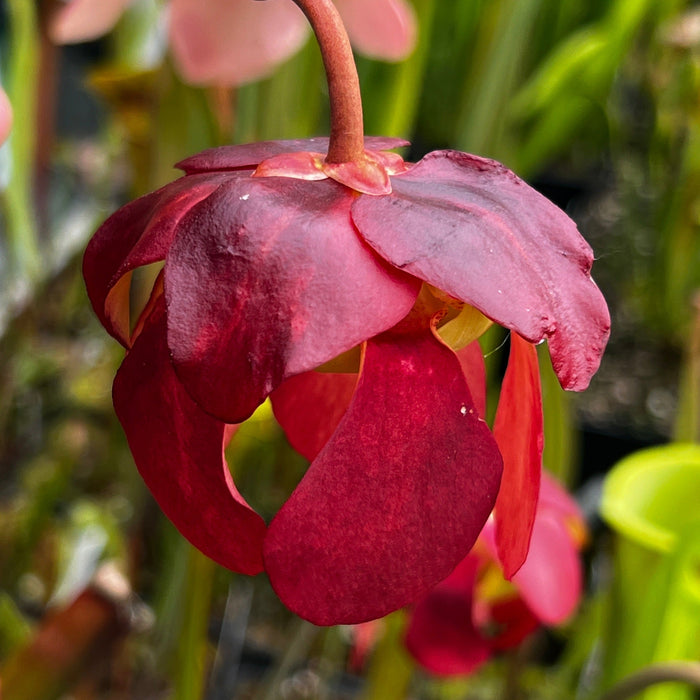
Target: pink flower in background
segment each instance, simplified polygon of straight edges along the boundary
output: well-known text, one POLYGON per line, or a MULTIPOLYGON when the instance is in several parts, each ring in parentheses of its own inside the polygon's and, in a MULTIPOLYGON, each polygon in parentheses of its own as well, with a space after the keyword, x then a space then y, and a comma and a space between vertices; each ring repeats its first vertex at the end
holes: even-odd
MULTIPOLYGON (((302 13, 291 0, 170 0, 170 39, 177 69, 186 81, 196 84, 217 84, 238 85, 268 76, 280 64, 301 48, 309 34, 309 27, 302 13)), ((413 50, 416 36, 415 18, 410 5, 404 0, 334 0, 356 49, 370 57, 390 61, 402 60, 413 50)), ((61 44, 82 42, 98 38, 112 29, 123 12, 132 0, 72 0, 55 15, 50 31, 53 40, 61 44)))
POLYGON ((474 671, 495 653, 516 646, 540 625, 552 625, 564 622, 575 610, 582 592, 582 570, 579 551, 585 539, 585 525, 577 505, 552 478, 543 473, 540 492, 529 551, 526 561, 508 584, 503 577, 496 552, 494 525, 492 518, 487 522, 474 549, 449 576, 414 606, 406 636, 406 646, 418 663, 431 673, 442 676, 465 675, 474 671))
POLYGON ((0 144, 2 144, 8 137, 12 123, 12 109, 8 98, 5 92, 4 92, 0 86, 0 144))

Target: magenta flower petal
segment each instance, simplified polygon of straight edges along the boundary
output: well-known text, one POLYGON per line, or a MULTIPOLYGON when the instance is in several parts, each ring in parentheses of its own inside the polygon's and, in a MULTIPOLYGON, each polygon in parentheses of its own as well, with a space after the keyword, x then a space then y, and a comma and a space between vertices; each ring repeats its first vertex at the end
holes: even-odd
POLYGON ((373 335, 391 327, 407 314, 417 297, 418 281, 390 268, 367 248, 355 232, 348 213, 354 193, 330 180, 314 182, 285 178, 251 178, 224 185, 183 219, 165 266, 165 291, 168 313, 168 343, 178 375, 196 402, 213 415, 231 424, 245 419, 284 378, 315 368, 373 335))
POLYGON ((281 384, 270 396, 275 417, 283 429, 292 447, 309 461, 313 461, 328 441, 339 424, 351 401, 357 381, 357 374, 335 373, 328 373, 310 371, 292 377, 281 384))
POLYGON ((565 389, 584 390, 598 366, 609 332, 609 316, 603 296, 589 275, 594 255, 572 221, 558 208, 497 162, 453 151, 440 151, 429 154, 405 174, 392 176, 393 195, 383 197, 358 197, 353 204, 352 217, 365 240, 393 265, 478 308, 483 314, 534 343, 547 337, 555 370, 565 389))
POLYGON ((355 49, 370 57, 390 61, 399 61, 407 57, 412 51, 415 45, 417 32, 415 16, 412 7, 404 0, 334 0, 355 49))
POLYGON ((413 607, 405 639, 407 649, 421 666, 432 673, 441 676, 467 675, 488 660, 492 653, 491 644, 475 626, 472 613, 474 589, 479 561, 478 557, 470 555, 463 560, 449 577, 437 585, 413 607))
POLYGON ((487 425, 477 417, 457 357, 427 330, 410 333, 386 333, 367 341, 363 365, 353 400, 338 428, 270 525, 264 548, 265 566, 275 591, 289 608, 316 624, 356 623, 379 617, 417 599, 431 587, 446 577, 471 548, 495 501, 501 474, 501 458, 487 425))
POLYGON ((268 0, 261 2, 240 0, 171 0, 170 17, 170 34, 176 66, 186 81, 195 84, 216 84, 236 86, 262 78, 270 74, 276 66, 296 53, 307 39, 309 32, 308 23, 296 5, 288 0, 268 0))
POLYGON ((495 508, 496 544, 505 579, 511 579, 526 559, 538 501, 544 440, 541 389, 536 348, 515 333, 511 333, 511 347, 508 365, 504 378, 494 424, 494 435, 504 461, 504 473, 495 508))
POLYGON ((166 515, 193 545, 224 566, 241 573, 256 574, 262 570, 262 543, 265 532, 265 523, 245 502, 234 486, 223 452, 228 426, 203 413, 189 397, 175 376, 165 341, 165 323, 162 300, 124 360, 114 381, 113 396, 115 409, 125 432, 136 464, 145 482, 166 515))
POLYGON ((581 597, 582 583, 582 572, 578 549, 564 523, 556 514, 547 510, 540 510, 534 524, 528 557, 523 565, 512 579, 523 599, 539 620, 546 624, 558 624, 564 622, 574 611, 581 597))
POLYGON ((569 523, 572 528, 578 531, 585 531, 585 524, 584 517, 578 504, 574 498, 557 482, 558 481, 544 470, 541 476, 540 492, 538 504, 538 509, 545 509, 556 514, 561 519, 569 523))
POLYGON ((108 332, 126 347, 130 346, 129 288, 130 280, 129 272, 138 267, 164 259, 171 244, 180 219, 192 206, 208 196, 225 180, 232 178, 231 174, 208 174, 179 179, 122 207, 105 221, 88 244, 83 261, 83 272, 89 297, 96 313, 108 332))
MULTIPOLYGON (((174 166, 189 174, 211 171, 226 171, 255 168, 259 163, 267 159, 287 153, 310 152, 327 153, 329 141, 329 137, 314 137, 316 138, 268 141, 247 144, 223 146, 205 150, 181 161, 174 166)), ((407 141, 398 138, 382 137, 365 137, 364 141, 366 149, 377 151, 387 149, 393 149, 408 145, 407 141)))

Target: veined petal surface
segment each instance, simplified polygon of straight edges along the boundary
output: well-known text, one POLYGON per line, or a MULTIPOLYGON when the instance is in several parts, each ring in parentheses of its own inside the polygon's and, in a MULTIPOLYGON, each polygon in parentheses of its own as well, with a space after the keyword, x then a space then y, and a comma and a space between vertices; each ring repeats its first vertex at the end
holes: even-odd
POLYGON ((351 404, 335 432, 270 526, 264 548, 265 565, 274 590, 289 608, 316 624, 356 623, 379 617, 414 601, 449 574, 471 549, 494 503, 501 475, 501 458, 488 427, 476 414, 461 368, 454 354, 427 330, 404 333, 389 332, 368 340, 357 387, 351 404))
POLYGON ((233 177, 243 177, 245 174, 207 174, 181 178, 154 192, 134 200, 111 215, 96 232, 88 244, 83 261, 83 270, 87 291, 95 312, 108 332, 126 347, 130 345, 129 292, 130 282, 129 273, 137 267, 165 259, 181 218, 192 206, 208 196, 224 181, 233 177))
POLYGON ((178 375, 199 406, 229 424, 244 420, 284 378, 315 368, 378 333, 390 328, 408 313, 418 294, 419 281, 386 265, 358 236, 348 215, 353 192, 330 180, 311 182, 288 178, 266 177, 233 181, 221 187, 199 207, 194 207, 181 223, 165 265, 165 291, 168 313, 168 343, 178 375))
MULTIPOLYGON (((224 171, 255 168, 263 160, 284 154, 297 152, 328 153, 329 137, 313 137, 315 138, 269 141, 246 144, 222 146, 205 150, 181 161, 174 166, 189 174, 210 171, 224 171)), ((365 148, 375 151, 398 148, 409 144, 404 139, 387 137, 364 137, 365 148)))
POLYGON ((488 317, 535 343, 547 337, 555 370, 564 389, 584 390, 597 368, 609 334, 609 313, 601 293, 590 276, 593 253, 568 216, 503 166, 493 161, 454 151, 433 151, 407 172, 392 177, 392 195, 381 197, 358 197, 353 204, 352 217, 364 238, 389 262, 480 310, 488 317))
POLYGON ((262 544, 266 524, 245 502, 234 486, 223 452, 229 434, 225 424, 208 416, 191 400, 176 377, 169 358, 162 300, 127 354, 114 382, 113 393, 114 407, 126 434, 132 454, 141 475, 165 514, 188 540, 205 554, 224 566, 240 573, 257 574, 262 570, 262 544))

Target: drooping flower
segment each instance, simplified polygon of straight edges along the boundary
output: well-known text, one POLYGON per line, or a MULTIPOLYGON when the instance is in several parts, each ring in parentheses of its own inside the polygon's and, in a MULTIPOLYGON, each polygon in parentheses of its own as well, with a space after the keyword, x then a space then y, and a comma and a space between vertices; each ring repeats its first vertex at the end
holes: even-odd
MULTIPOLYGON (((565 214, 499 163, 455 151, 434 151, 413 166, 387 150, 404 144, 399 139, 363 139, 356 75, 347 41, 340 62, 328 70, 333 119, 330 139, 268 142, 211 149, 181 162, 182 178, 125 206, 103 224, 85 251, 84 272, 90 299, 103 324, 128 350, 114 383, 114 404, 140 472, 166 514, 193 544, 226 567, 252 575, 265 569, 279 597, 295 612, 318 624, 353 623, 375 618, 418 599, 453 570, 471 548, 495 504, 498 554, 513 574, 526 557, 539 485, 542 422, 535 344, 547 338, 556 371, 564 388, 584 389, 597 367, 610 329, 606 304, 590 276, 593 253, 565 214), (293 445, 313 462, 305 476, 268 527, 237 492, 222 453, 232 425, 247 419, 272 391, 274 411, 293 445), (511 330, 511 355, 493 436, 483 420, 483 359, 473 341, 493 320, 511 330), (129 305, 130 273, 139 266, 165 261, 147 306, 132 323, 129 305), (359 346, 361 358, 358 376, 313 371, 359 346), (512 440, 498 451, 499 434, 512 440), (508 483, 499 488, 503 463, 508 483), (447 343, 465 346, 457 355, 447 343), (521 507, 513 508, 517 488, 521 507)), ((338 16, 320 17, 333 7, 325 0, 299 0, 313 18, 323 51, 338 50, 338 16)))
MULTIPOLYGON (((278 593, 291 608, 317 622, 357 622, 405 605, 452 570, 471 547, 493 506, 500 482, 501 458, 486 424, 479 418, 457 356, 435 336, 436 323, 448 310, 468 304, 531 343, 547 338, 558 375, 566 388, 583 389, 597 366, 608 332, 607 308, 589 273, 592 255, 567 216, 498 163, 452 151, 435 152, 409 167, 378 150, 369 152, 376 162, 391 162, 390 194, 364 195, 325 174, 322 156, 325 140, 223 147, 181 162, 185 177, 124 207, 104 223, 87 248, 84 269, 90 298, 105 327, 130 350, 115 381, 114 402, 141 473, 165 512, 194 544, 228 568, 256 574, 264 565, 278 593), (294 493, 267 529, 234 489, 222 453, 225 425, 244 421, 275 387, 322 364, 363 343, 363 365, 349 408, 294 493), (131 269, 160 260, 166 263, 150 304, 131 331, 128 296, 131 269), (430 309, 416 302, 422 282, 444 291, 430 309), (306 160, 321 168, 302 173, 306 160), (282 176, 286 162, 293 176, 282 176)), ((400 144, 395 140, 373 139, 366 143, 371 150, 400 144)))
POLYGON ((8 138, 12 123, 12 109, 8 98, 1 86, 0 89, 0 146, 8 138))
POLYGON ((496 653, 518 645, 541 625, 555 625, 566 621, 574 612, 581 596, 582 584, 582 569, 579 551, 585 535, 583 519, 576 504, 552 478, 544 474, 529 553, 525 562, 509 584, 505 581, 496 551, 493 519, 488 521, 474 549, 449 576, 413 607, 405 637, 407 648, 422 667, 439 676, 466 675, 473 672, 496 653))
MULTIPOLYGON (((239 85, 265 77, 278 65, 296 53, 308 38, 308 25, 301 11, 289 0, 170 0, 169 35, 176 67, 184 79, 193 84, 239 85)), ((371 57, 389 61, 399 61, 406 57, 414 48, 416 32, 415 18, 411 6, 404 0, 335 0, 354 44, 359 51, 371 57)), ((55 15, 50 29, 53 40, 61 44, 81 42, 97 38, 110 31, 132 0, 72 0, 55 15)))

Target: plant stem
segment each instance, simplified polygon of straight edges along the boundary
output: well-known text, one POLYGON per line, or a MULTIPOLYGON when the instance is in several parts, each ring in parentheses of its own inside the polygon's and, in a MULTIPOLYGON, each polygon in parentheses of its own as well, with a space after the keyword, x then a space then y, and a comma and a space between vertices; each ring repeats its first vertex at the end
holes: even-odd
POLYGON ((39 276, 41 266, 32 198, 33 167, 36 144, 36 84, 26 77, 36 75, 39 57, 39 47, 37 37, 38 17, 35 3, 21 0, 9 0, 7 7, 10 21, 10 44, 13 48, 10 58, 8 76, 9 80, 8 95, 13 108, 15 126, 9 138, 12 160, 12 174, 4 195, 7 223, 7 233, 14 278, 36 280, 39 276))
POLYGON ((672 682, 687 684, 700 689, 700 663, 689 661, 674 661, 676 662, 659 663, 642 669, 627 677, 602 696, 598 700, 626 700, 634 697, 640 692, 656 684, 672 682))
POLYGON ((330 140, 326 162, 331 163, 342 163, 360 160, 364 152, 363 120, 359 81, 349 40, 341 19, 331 0, 294 0, 307 17, 315 33, 321 52, 327 77, 330 103, 330 140))

